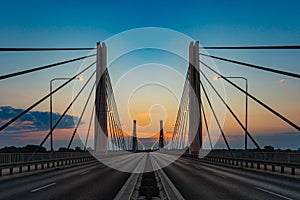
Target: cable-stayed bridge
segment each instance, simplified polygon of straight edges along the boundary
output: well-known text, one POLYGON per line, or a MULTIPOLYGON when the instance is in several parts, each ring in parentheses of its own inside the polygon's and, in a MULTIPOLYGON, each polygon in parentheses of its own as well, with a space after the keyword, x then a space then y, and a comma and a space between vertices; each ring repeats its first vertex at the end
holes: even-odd
POLYGON ((40 143, 32 152, 25 154, 13 154, 9 153, 1 155, 1 172, 0 199, 121 199, 150 199, 154 198, 167 199, 300 199, 299 186, 300 153, 268 152, 264 150, 248 127, 248 100, 255 102, 268 112, 299 133, 300 129, 299 125, 258 97, 248 92, 248 81, 245 77, 233 76, 225 76, 208 63, 206 59, 216 60, 248 68, 298 80, 300 75, 295 73, 227 58, 202 52, 203 49, 226 50, 299 50, 300 46, 256 46, 200 47, 198 42, 191 42, 188 49, 189 55, 188 65, 181 97, 177 110, 177 114, 171 137, 167 138, 163 120, 157 122, 161 130, 155 136, 151 147, 147 147, 139 136, 137 121, 133 119, 131 132, 124 131, 117 104, 111 79, 110 71, 107 65, 107 48, 105 43, 97 43, 96 48, 0 48, 1 52, 80 51, 92 50, 96 53, 7 74, 0 75, 0 81, 25 76, 52 68, 61 67, 66 64, 89 59, 89 64, 69 78, 51 77, 50 92, 33 103, 13 117, 6 120, 0 126, 0 131, 4 134, 15 123, 45 101, 50 100, 50 125, 49 130, 40 143), (75 103, 82 95, 84 99, 79 114, 70 138, 64 152, 55 152, 53 146, 55 142, 54 132, 75 103), (233 118, 243 132, 244 149, 237 151, 232 148, 228 139, 228 134, 223 128, 219 111, 209 93, 213 93, 222 105, 233 118), (60 91, 79 77, 86 74, 87 78, 54 124, 52 108, 52 96, 60 91), (210 74, 216 75, 216 79, 222 79, 246 97, 246 109, 244 121, 238 115, 212 80, 210 74), (84 137, 81 137, 83 151, 78 152, 71 151, 74 140, 83 122, 83 117, 88 115, 89 119, 84 137), (217 150, 214 146, 220 136, 227 150, 217 150), (233 81, 233 77, 246 80, 246 89, 233 81), (53 90, 51 83, 55 80, 65 80, 62 84, 53 90), (50 152, 40 153, 41 148, 45 147, 47 141, 50 145, 50 152), (248 149, 249 144, 255 147, 255 152, 248 149), (213 131, 210 123, 216 124, 213 131), (91 146, 87 145, 89 140, 93 141, 91 146))

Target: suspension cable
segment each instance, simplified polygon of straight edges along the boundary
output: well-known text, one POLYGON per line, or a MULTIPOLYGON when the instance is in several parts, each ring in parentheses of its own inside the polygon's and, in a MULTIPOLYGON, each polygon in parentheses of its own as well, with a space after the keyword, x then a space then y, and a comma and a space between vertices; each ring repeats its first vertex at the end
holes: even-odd
POLYGON ((203 116, 204 116, 204 120, 207 132, 209 140, 210 145, 212 150, 213 150, 212 142, 211 141, 210 132, 208 126, 206 115, 205 113, 203 104, 201 104, 203 116))
POLYGON ((0 76, 0 80, 6 79, 9 78, 14 77, 25 74, 31 73, 36 71, 40 71, 41 70, 50 68, 69 63, 77 61, 94 56, 97 54, 94 54, 92 55, 80 57, 73 59, 64 61, 51 64, 43 66, 41 66, 33 68, 26 70, 21 71, 8 74, 0 76))
POLYGON ((50 135, 60 122, 74 103, 85 88, 96 72, 97 71, 94 71, 85 84, 84 84, 80 90, 68 106, 60 117, 54 125, 46 136, 40 144, 33 153, 37 152, 39 148, 43 146, 43 145, 46 141, 50 135))
POLYGON ((90 130, 93 118, 94 114, 95 107, 95 103, 93 106, 91 115, 88 128, 86 139, 84 145, 84 151, 86 151, 86 148, 89 136, 90 132, 90 130))
POLYGON ((228 151, 231 152, 231 150, 227 140, 224 133, 219 121, 216 114, 214 109, 212 105, 205 89, 201 81, 200 84, 202 88, 205 95, 206 99, 208 102, 210 108, 216 121, 220 131, 227 147, 228 151))
POLYGON ((107 98, 107 104, 109 108, 109 114, 108 112, 109 118, 110 134, 111 134, 112 142, 113 147, 120 147, 119 136, 116 130, 116 124, 115 120, 114 111, 112 105, 112 97, 113 99, 112 92, 110 86, 110 80, 108 78, 107 72, 106 75, 106 84, 107 82, 106 93, 107 97, 109 96, 111 97, 107 98))
POLYGON ((93 50, 97 48, 84 48, 80 47, 78 48, 0 48, 0 51, 12 51, 16 52, 25 51, 70 51, 87 50, 93 50))
POLYGON ((200 72, 203 76, 205 79, 209 84, 213 90, 217 95, 229 111, 240 126, 246 133, 254 144, 259 150, 261 150, 260 146, 258 144, 254 139, 252 136, 241 122, 233 111, 230 107, 225 101, 220 94, 215 88, 204 73, 201 70, 200 72))
POLYGON ((54 90, 50 93, 46 95, 36 102, 22 112, 12 119, 10 120, 6 123, 0 127, 0 133, 3 130, 18 119, 31 110, 44 101, 49 97, 58 91, 73 80, 77 78, 77 77, 83 73, 95 64, 97 62, 94 62, 88 66, 71 78, 54 90))
POLYGON ((234 83, 225 77, 220 74, 220 73, 213 69, 209 66, 203 62, 201 61, 199 62, 209 69, 215 73, 223 79, 225 80, 239 90, 245 94, 249 95, 247 96, 249 97, 265 108, 278 117, 284 121, 288 124, 293 127, 299 131, 300 131, 300 127, 296 125, 296 124, 289 120, 285 117, 267 105, 249 93, 248 93, 240 87, 238 86, 234 83))
POLYGON ((261 66, 251 64, 234 60, 224 58, 211 55, 207 55, 207 54, 200 53, 200 55, 212 58, 223 61, 232 63, 237 64, 239 65, 248 67, 262 70, 267 71, 274 73, 275 73, 292 77, 296 78, 300 78, 300 74, 292 73, 293 72, 288 72, 280 70, 273 69, 261 66))
POLYGON ((177 145, 177 148, 180 148, 180 144, 182 136, 182 131, 180 130, 183 130, 182 120, 183 118, 185 122, 185 118, 186 118, 183 110, 186 106, 187 104, 187 100, 186 93, 188 89, 187 88, 189 74, 187 73, 183 89, 182 95, 180 101, 179 107, 177 112, 177 116, 174 128, 172 139, 173 143, 173 146, 175 149, 177 145), (175 143, 177 139, 177 144, 175 143))
POLYGON ((69 150, 70 147, 73 141, 75 134, 76 133, 79 126, 81 122, 83 116, 85 112, 87 106, 89 102, 91 96, 95 87, 96 83, 96 81, 93 85, 88 97, 85 103, 84 107, 82 111, 79 119, 76 125, 76 128, 74 130, 71 138, 67 148, 69 150))
POLYGON ((126 147, 124 136, 124 133, 121 127, 121 123, 120 121, 117 107, 113 92, 113 89, 111 84, 111 80, 108 72, 106 75, 106 80, 108 84, 107 85, 107 91, 111 98, 110 97, 109 106, 111 107, 112 113, 112 118, 114 126, 114 130, 116 133, 119 146, 120 148, 121 146, 124 150, 126 147))

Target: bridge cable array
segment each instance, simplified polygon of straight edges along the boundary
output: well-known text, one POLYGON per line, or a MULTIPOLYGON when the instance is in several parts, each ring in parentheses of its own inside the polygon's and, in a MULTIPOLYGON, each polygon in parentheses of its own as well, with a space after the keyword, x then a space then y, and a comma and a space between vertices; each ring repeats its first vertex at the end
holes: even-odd
POLYGON ((91 126, 93 119, 95 111, 95 102, 92 108, 92 112, 90 117, 88 129, 87 134, 84 145, 84 151, 86 151, 86 149, 90 133, 91 126))
POLYGON ((271 112, 272 113, 284 121, 288 124, 293 127, 299 131, 300 131, 300 127, 296 125, 296 124, 289 120, 285 117, 260 100, 254 96, 249 93, 248 93, 240 87, 218 72, 203 62, 201 61, 199 62, 205 66, 205 67, 209 69, 216 74, 236 88, 243 93, 248 95, 248 97, 249 97, 271 112))
POLYGON ((96 82, 95 82, 92 87, 90 91, 86 101, 83 108, 78 121, 77 122, 76 126, 74 130, 71 138, 68 145, 67 149, 69 150, 73 141, 75 135, 80 124, 81 124, 82 118, 84 114, 88 104, 91 97, 96 84, 96 82))
POLYGON ((189 81, 189 73, 187 73, 180 102, 177 114, 177 116, 176 120, 172 137, 172 144, 171 148, 174 149, 182 149, 187 148, 188 143, 187 140, 188 139, 186 134, 187 130, 188 122, 188 112, 189 92, 189 86, 190 88, 189 81))
MULTIPOLYGON (((127 146, 125 140, 125 134, 122 129, 122 125, 120 121, 118 111, 108 70, 106 70, 104 74, 106 82, 106 94, 108 98, 106 99, 108 108, 107 116, 108 126, 108 137, 112 143, 108 143, 111 150, 130 149, 130 140, 128 140, 127 146)), ((187 73, 178 110, 172 138, 172 148, 177 149, 183 149, 188 147, 188 137, 187 133, 189 128, 189 116, 188 112, 190 87, 189 86, 189 73, 187 73)), ((262 106, 294 128, 300 131, 300 127, 260 100, 247 92, 224 76, 205 63, 201 60, 198 62, 217 75, 262 106)), ((65 86, 92 67, 97 62, 93 62, 74 76, 62 84, 50 93, 46 95, 0 127, 0 131, 2 131, 17 120, 64 87, 65 86)), ((300 78, 300 74, 270 68, 216 56, 199 53, 200 56, 209 57, 209 58, 240 65, 246 67, 270 72, 295 78, 300 78)), ((65 64, 81 60, 95 56, 97 54, 91 54, 93 55, 84 56, 68 60, 37 67, 0 76, 0 80, 2 80, 43 70, 48 69, 65 64)), ((300 46, 293 45, 289 46, 230 46, 200 47, 200 49, 230 50, 275 49, 300 49, 300 46)), ((200 76, 203 76, 205 81, 207 82, 229 111, 240 126, 246 133, 258 150, 261 149, 258 144, 230 107, 225 101, 204 73, 200 69, 200 76)), ((45 51, 88 50, 92 50, 96 48, 0 48, 0 51, 45 51)), ((202 82, 200 78, 200 84, 199 89, 202 88, 205 98, 216 121, 227 148, 229 151, 231 150, 216 113, 202 82)), ((78 93, 40 144, 39 149, 49 137, 51 133, 58 125, 62 119, 90 81, 95 74, 95 70, 88 80, 78 93)), ((80 125, 96 84, 95 82, 87 98, 68 145, 68 149, 69 149, 80 125)), ((200 102, 211 149, 213 148, 203 102, 200 102)), ((90 118, 88 129, 84 145, 84 151, 86 148, 91 126, 95 112, 95 104, 94 104, 90 118)))
MULTIPOLYGON (((257 142, 254 139, 247 129, 245 127, 238 118, 237 116, 226 102, 222 97, 218 91, 217 91, 213 85, 209 80, 205 74, 201 71, 200 72, 207 82, 211 87, 213 90, 215 92, 222 102, 226 107, 243 130, 246 131, 247 136, 250 138, 256 147, 256 148, 260 150, 261 149, 257 142)), ((200 82, 201 86, 203 86, 202 83, 203 82, 200 82)), ((204 91, 205 91, 203 87, 202 87, 204 91)))
MULTIPOLYGON (((17 120, 26 114, 34 108, 40 104, 67 85, 73 80, 82 74, 88 71, 91 67, 95 65, 96 62, 93 62, 58 87, 54 90, 40 99, 36 102, 11 119, 0 127, 0 131, 2 131, 17 120)), ((36 67, 29 69, 0 76, 0 80, 6 79, 39 71, 59 66, 92 57, 93 57, 97 54, 91 54, 93 55, 84 56, 55 63, 42 66, 36 67)), ((67 51, 72 50, 70 51, 79 50, 92 50, 96 48, 0 48, 0 52, 7 51, 46 51, 67 51)), ((35 151, 36 152, 45 142, 49 136, 52 131, 56 128, 62 119, 75 101, 90 81, 93 76, 96 73, 94 72, 82 88, 57 121, 55 125, 50 129, 50 131, 43 140, 40 145, 35 151)), ((68 150, 73 140, 75 134, 80 124, 88 102, 91 96, 95 83, 92 89, 91 88, 90 94, 75 128, 68 146, 68 150)), ((89 128, 90 130, 90 125, 89 128)))
POLYGON ((95 54, 91 54, 93 55, 78 57, 80 58, 76 58, 69 60, 64 61, 51 64, 43 66, 41 66, 33 68, 26 70, 21 71, 8 74, 0 76, 0 80, 1 80, 14 77, 21 75, 27 74, 29 73, 38 71, 51 68, 54 67, 69 63, 70 63, 81 60, 91 57, 95 56, 95 54))
MULTIPOLYGON (((187 109, 189 102, 188 97, 190 88, 188 87, 189 81, 189 69, 188 69, 178 110, 174 129, 172 138, 172 142, 171 149, 182 149, 187 146, 186 141, 187 136, 182 136, 187 133, 186 128, 188 121, 187 109)), ((200 78, 200 85, 203 91, 206 100, 208 104, 220 131, 227 148, 230 152, 230 147, 223 130, 218 119, 217 115, 206 91, 203 84, 203 81, 207 82, 214 92, 216 94, 239 125, 242 128, 258 150, 262 151, 259 145, 252 135, 241 122, 230 106, 226 102, 224 99, 209 80, 205 74, 200 69, 200 76, 205 77, 202 82, 200 78)), ((269 111, 273 114, 278 117, 284 121, 292 127, 300 131, 300 127, 288 119, 254 96, 250 94, 221 74, 205 63, 201 60, 199 60, 199 63, 204 66, 211 71, 246 95, 269 111)), ((216 56, 199 53, 200 56, 206 57, 244 66, 252 68, 270 72, 295 78, 300 78, 300 74, 270 68, 229 59, 216 56)), ((300 49, 300 45, 286 45, 284 46, 222 46, 200 47, 200 49, 230 50, 235 50, 272 49, 300 49)), ((206 116, 203 104, 203 102, 200 102, 201 106, 207 133, 211 149, 213 149, 209 130, 206 116)))
MULTIPOLYGON (((130 144, 126 145, 123 131, 121 125, 113 92, 109 75, 108 70, 106 70, 105 74, 107 87, 106 88, 106 95, 110 97, 106 99, 109 111, 107 114, 108 116, 108 136, 114 144, 115 149, 129 149, 130 144)), ((26 114, 34 108, 43 102, 51 96, 60 90, 65 86, 96 64, 96 60, 78 73, 62 84, 50 93, 46 95, 10 120, 0 127, 0 131, 2 131, 17 120, 26 114)), ((3 80, 18 76, 40 71, 47 69, 82 60, 88 58, 96 56, 96 54, 91 54, 93 55, 84 56, 63 61, 41 66, 35 67, 29 69, 11 73, 0 76, 0 80, 3 80)), ((0 52, 16 52, 39 51, 72 51, 93 50, 97 48, 0 48, 0 52)), ((80 90, 72 101, 61 115, 49 132, 44 138, 41 142, 39 146, 35 151, 36 152, 42 147, 54 130, 59 124, 63 118, 79 96, 95 74, 97 72, 95 71, 80 90)), ((94 89, 96 85, 96 81, 93 85, 87 98, 79 118, 75 126, 70 140, 66 149, 70 149, 75 136, 82 121, 82 119, 92 95, 94 89)), ((94 103, 92 112, 90 118, 88 129, 86 137, 84 144, 84 151, 86 148, 93 119, 95 107, 94 103)))
POLYGON ((236 64, 240 64, 239 65, 253 68, 258 69, 275 73, 292 77, 296 78, 300 78, 300 74, 293 73, 280 70, 273 69, 261 66, 251 64, 234 60, 224 58, 211 55, 207 55, 207 54, 200 53, 200 55, 216 59, 236 64))
POLYGON ((108 117, 109 127, 109 131, 111 138, 112 146, 113 150, 118 150, 122 149, 124 150, 129 149, 129 144, 126 148, 126 144, 124 136, 125 135, 122 129, 121 123, 119 117, 118 111, 114 95, 108 70, 107 70, 103 73, 106 77, 107 88, 106 94, 107 92, 108 117))
POLYGON ((213 106, 205 89, 201 81, 200 80, 200 84, 205 96, 211 110, 213 114, 214 118, 217 123, 218 127, 220 131, 224 141, 229 152, 231 152, 231 149, 229 145, 224 132, 221 125, 219 120, 216 114, 215 110, 213 106))
POLYGON ((73 99, 69 105, 68 106, 63 113, 56 122, 51 129, 44 139, 42 141, 39 146, 35 151, 36 152, 37 152, 39 148, 43 146, 43 145, 50 136, 53 131, 58 125, 63 118, 74 103, 85 88, 88 84, 94 75, 95 75, 96 71, 95 70, 86 82, 82 87, 75 97, 73 99))
POLYGON ((88 66, 72 77, 64 83, 62 84, 50 93, 46 95, 36 102, 19 114, 15 117, 11 119, 6 123, 0 127, 0 131, 4 130, 7 127, 21 117, 30 111, 38 105, 43 102, 58 91, 68 84, 73 80, 93 66, 96 62, 94 62, 88 66))

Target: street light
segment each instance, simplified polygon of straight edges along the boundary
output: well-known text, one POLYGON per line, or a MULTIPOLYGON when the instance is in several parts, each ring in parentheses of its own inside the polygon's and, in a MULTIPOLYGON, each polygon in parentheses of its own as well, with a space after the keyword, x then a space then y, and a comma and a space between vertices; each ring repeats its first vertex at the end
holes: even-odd
MULTIPOLYGON (((53 135, 52 126, 53 128, 52 121, 52 85, 53 81, 58 80, 69 80, 73 78, 55 78, 51 80, 50 81, 50 144, 51 152, 53 152, 54 151, 53 146, 53 135)), ((83 81, 83 79, 84 78, 80 77, 75 78, 80 81, 83 81)))
POLYGON ((248 128, 248 79, 244 77, 225 77, 215 76, 214 79, 216 80, 222 78, 227 78, 232 79, 236 78, 237 79, 241 79, 245 80, 246 86, 245 84, 246 92, 246 99, 245 108, 246 106, 245 110, 246 108, 245 115, 245 150, 247 150, 247 134, 248 130, 247 132, 248 128))

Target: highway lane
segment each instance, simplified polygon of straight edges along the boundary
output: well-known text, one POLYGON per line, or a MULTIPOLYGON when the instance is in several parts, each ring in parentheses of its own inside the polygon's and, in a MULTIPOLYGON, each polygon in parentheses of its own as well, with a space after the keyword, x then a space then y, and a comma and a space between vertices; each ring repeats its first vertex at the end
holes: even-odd
MULTIPOLYGON (((163 169, 173 183, 185 199, 240 199, 300 199, 300 181, 296 179, 282 177, 265 173, 265 174, 250 171, 219 166, 192 160, 185 158, 180 158, 180 159, 167 167, 163 169)), ((157 161, 161 163, 168 159, 168 156, 161 156, 157 161)))
POLYGON ((41 199, 45 200, 50 199, 113 199, 119 191, 130 175, 129 173, 122 172, 109 168, 98 162, 69 167, 63 167, 44 172, 26 176, 15 178, 8 180, 0 181, 0 199, 31 199, 29 200, 41 199))
MULTIPOLYGON (((295 179, 281 177, 265 173, 261 173, 240 169, 219 166, 191 160, 187 158, 182 158, 167 167, 163 169, 173 183, 185 199, 266 199, 300 199, 300 181, 295 179)), ((130 173, 121 172, 115 169, 109 168, 98 162, 94 163, 72 166, 58 168, 31 175, 0 181, 0 199, 28 199, 32 200, 37 199, 113 199, 120 190, 129 177, 130 173)), ((115 163, 114 167, 126 165, 124 169, 129 169, 138 163, 142 163, 146 164, 146 170, 149 164, 145 158, 148 158, 148 154, 134 154, 119 157, 117 163, 115 158, 106 162, 109 163, 115 163)), ((158 153, 154 153, 150 155, 162 166, 164 166, 173 159, 171 155, 167 155, 158 153)))

